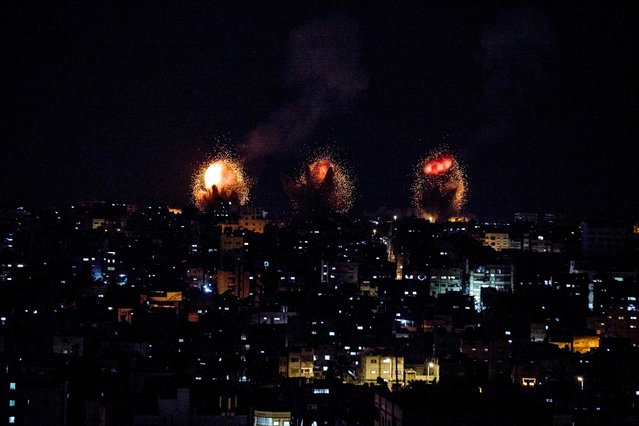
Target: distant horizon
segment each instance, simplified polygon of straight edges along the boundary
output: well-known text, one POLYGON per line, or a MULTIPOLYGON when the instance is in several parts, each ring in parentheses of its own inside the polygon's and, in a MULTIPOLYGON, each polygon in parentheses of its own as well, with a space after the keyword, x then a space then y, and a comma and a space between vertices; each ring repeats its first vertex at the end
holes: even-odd
MULTIPOLYGON (((480 212, 465 211, 459 217, 482 223, 494 223, 501 225, 516 223, 515 215, 519 213, 538 215, 538 222, 546 222, 543 216, 549 214, 557 216, 560 222, 564 219, 570 222, 589 221, 603 221, 631 223, 637 223, 639 219, 639 213, 633 215, 627 212, 616 215, 610 213, 580 212, 562 212, 547 210, 518 210, 511 213, 502 213, 492 216, 484 215, 480 212)), ((132 201, 101 199, 84 199, 73 202, 32 204, 34 203, 12 205, 0 204, 0 211, 10 211, 22 208, 29 211, 54 208, 63 209, 79 206, 85 203, 102 203, 113 206, 122 206, 135 205, 139 207, 149 207, 160 206, 170 209, 178 209, 183 210, 187 208, 201 212, 193 202, 180 204, 176 203, 167 203, 159 201, 132 201)), ((332 217, 353 218, 366 217, 371 218, 378 217, 391 218, 397 214, 399 218, 405 218, 416 217, 412 215, 418 210, 413 206, 390 208, 386 206, 381 206, 373 210, 355 209, 347 214, 330 216, 332 217)), ((287 209, 275 210, 269 209, 264 206, 249 202, 246 206, 260 208, 273 218, 287 218, 302 217, 290 205, 287 209)), ((438 223, 457 223, 454 221, 447 221, 438 223)))

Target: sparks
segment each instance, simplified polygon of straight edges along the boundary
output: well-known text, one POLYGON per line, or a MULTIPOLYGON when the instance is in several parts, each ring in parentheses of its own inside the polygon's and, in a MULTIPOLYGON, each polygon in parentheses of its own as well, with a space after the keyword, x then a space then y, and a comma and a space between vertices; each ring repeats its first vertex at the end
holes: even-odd
POLYGON ((466 201, 467 192, 466 181, 463 168, 454 156, 443 148, 432 153, 420 162, 416 171, 413 186, 413 202, 423 217, 431 221, 446 221, 459 215, 466 201))
POLYGON ((346 214, 352 207, 353 203, 354 185, 352 177, 344 165, 336 160, 335 156, 325 151, 313 158, 295 180, 287 176, 282 177, 285 191, 289 196, 296 211, 301 214, 315 215, 346 214))
POLYGON ((202 210, 216 200, 234 201, 244 206, 249 201, 250 183, 246 177, 242 165, 232 156, 226 152, 203 164, 203 165, 194 176, 193 183, 193 195, 196 205, 202 210))

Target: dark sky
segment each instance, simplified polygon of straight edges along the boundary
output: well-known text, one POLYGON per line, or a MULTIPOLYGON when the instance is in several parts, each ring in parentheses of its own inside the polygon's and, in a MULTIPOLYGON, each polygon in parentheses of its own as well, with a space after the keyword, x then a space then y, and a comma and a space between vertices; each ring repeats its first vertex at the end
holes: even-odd
POLYGON ((357 179, 359 211, 409 206, 412 172, 421 157, 443 143, 458 153, 466 167, 470 191, 469 209, 482 217, 507 216, 515 211, 604 212, 638 213, 639 103, 639 5, 631 0, 615 2, 382 2, 364 7, 343 4, 310 6, 297 2, 242 2, 157 8, 134 4, 125 9, 106 2, 76 2, 72 5, 2 4, 2 26, 0 184, 0 205, 58 204, 86 199, 184 204, 189 201, 191 176, 206 154, 213 154, 221 140, 250 160, 248 173, 257 181, 252 197, 256 203, 274 209, 287 205, 277 175, 296 172, 314 148, 330 144, 349 165, 357 179))

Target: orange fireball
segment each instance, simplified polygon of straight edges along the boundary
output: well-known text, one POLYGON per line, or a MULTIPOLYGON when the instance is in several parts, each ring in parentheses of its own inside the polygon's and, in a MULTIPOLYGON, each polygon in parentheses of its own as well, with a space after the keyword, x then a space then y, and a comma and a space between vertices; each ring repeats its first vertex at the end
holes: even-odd
POLYGON ((425 175, 437 175, 442 174, 449 170, 453 163, 453 158, 449 155, 443 155, 445 156, 435 158, 427 161, 423 168, 425 175))
POLYGON ((338 163, 332 155, 325 151, 318 154, 304 169, 296 179, 285 176, 281 176, 285 191, 289 197, 296 211, 300 214, 308 216, 329 216, 335 214, 346 214, 352 207, 353 203, 354 185, 352 177, 344 165, 338 163))
POLYGON ((324 181, 329 170, 333 166, 329 160, 325 159, 319 159, 313 163, 309 166, 312 183, 316 185, 320 185, 324 181))
POLYGON ((249 182, 245 175, 243 168, 239 162, 230 156, 225 155, 214 159, 212 161, 205 163, 195 175, 193 181, 193 195, 195 202, 202 211, 209 205, 217 200, 230 201, 244 205, 248 202, 249 196, 249 182))
POLYGON ((420 162, 415 173, 415 180, 413 184, 413 202, 423 217, 431 221, 446 221, 458 216, 463 208, 466 201, 467 191, 467 186, 463 168, 456 158, 444 148, 432 153, 420 162))

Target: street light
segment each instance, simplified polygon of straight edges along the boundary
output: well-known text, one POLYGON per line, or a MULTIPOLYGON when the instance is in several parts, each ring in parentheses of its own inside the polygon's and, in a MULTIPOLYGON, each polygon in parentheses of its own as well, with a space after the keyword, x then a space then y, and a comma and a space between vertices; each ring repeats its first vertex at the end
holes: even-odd
POLYGON ((580 382, 580 386, 582 391, 584 390, 584 377, 582 376, 577 376, 577 380, 580 382))

